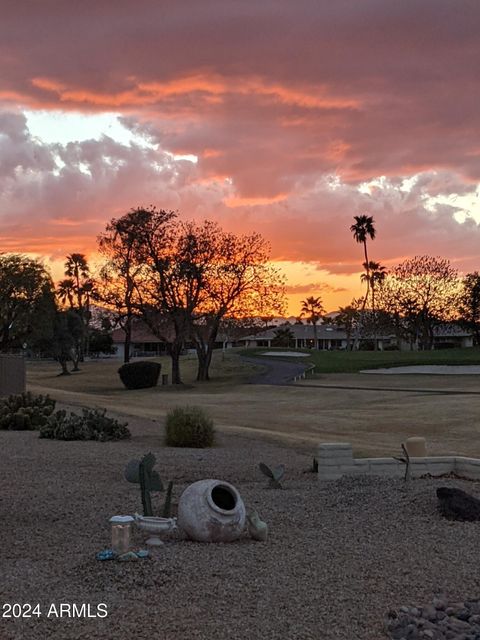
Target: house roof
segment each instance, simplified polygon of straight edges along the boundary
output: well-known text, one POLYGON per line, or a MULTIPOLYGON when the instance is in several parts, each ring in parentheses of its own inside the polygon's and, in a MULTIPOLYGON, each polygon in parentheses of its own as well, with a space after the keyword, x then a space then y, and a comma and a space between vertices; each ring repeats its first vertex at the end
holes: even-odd
MULTIPOLYGON (((154 334, 148 326, 142 320, 135 320, 132 325, 131 343, 162 343, 166 341, 160 338, 154 334)), ((113 343, 124 343, 125 339, 125 331, 121 328, 117 328, 112 333, 112 337, 113 343)))
POLYGON ((433 332, 435 337, 468 337, 472 335, 472 332, 464 329, 460 324, 453 322, 435 326, 433 332))
MULTIPOLYGON (((295 339, 314 339, 314 325, 296 324, 291 325, 285 324, 278 327, 270 328, 262 332, 242 338, 242 340, 266 340, 274 338, 278 329, 290 329, 295 339)), ((337 327, 326 325, 317 325, 316 330, 318 340, 319 339, 345 339, 346 335, 345 331, 337 327)))
MULTIPOLYGON (((259 340, 270 340, 274 338, 278 329, 289 328, 295 339, 314 339, 314 327, 310 324, 284 324, 279 327, 272 327, 264 331, 242 338, 242 340, 248 340, 252 341, 259 340)), ((446 337, 470 337, 472 333, 463 329, 458 323, 447 323, 434 327, 434 334, 436 338, 446 337)), ((332 325, 318 324, 316 328, 317 339, 346 339, 346 333, 344 329, 340 327, 332 325)), ((387 335, 379 335, 378 338, 390 338, 393 334, 387 335)))
MULTIPOLYGON (((142 343, 159 344, 168 341, 173 341, 174 337, 174 331, 173 327, 166 317, 158 320, 158 332, 161 337, 155 335, 147 324, 141 319, 133 319, 132 327, 131 343, 142 343)), ((112 333, 112 339, 114 344, 123 344, 125 340, 125 331, 121 328, 117 328, 112 333)), ((222 341, 229 338, 224 333, 218 332, 216 342, 222 341)))

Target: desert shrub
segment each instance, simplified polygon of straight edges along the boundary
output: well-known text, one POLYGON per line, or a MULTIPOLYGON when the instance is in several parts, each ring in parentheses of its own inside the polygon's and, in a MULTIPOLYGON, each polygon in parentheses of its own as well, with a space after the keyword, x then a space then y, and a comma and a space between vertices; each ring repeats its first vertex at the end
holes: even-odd
POLYGON ((11 395, 4 399, 0 400, 0 430, 35 430, 46 424, 49 417, 53 412, 55 407, 55 400, 48 396, 31 394, 29 391, 18 395, 11 395))
POLYGON ((361 351, 374 351, 374 344, 373 340, 364 340, 359 343, 358 349, 361 351))
POLYGON ((166 435, 165 442, 167 446, 200 448, 211 447, 214 443, 214 428, 212 419, 208 417, 204 411, 198 407, 176 407, 167 414, 166 421, 166 435))
POLYGON ((435 350, 446 349, 451 349, 456 348, 457 345, 455 343, 451 342, 439 342, 434 345, 435 350))
POLYGON ((58 411, 49 418, 47 422, 40 430, 40 437, 61 440, 87 440, 108 441, 124 439, 128 439, 131 435, 127 427, 127 423, 121 423, 115 419, 106 415, 106 409, 82 409, 82 416, 71 412, 69 414, 64 410, 58 411))
POLYGON ((118 369, 118 373, 122 382, 127 389, 137 389, 155 387, 157 384, 161 369, 161 364, 156 362, 144 361, 137 362, 129 363, 123 365, 118 369))

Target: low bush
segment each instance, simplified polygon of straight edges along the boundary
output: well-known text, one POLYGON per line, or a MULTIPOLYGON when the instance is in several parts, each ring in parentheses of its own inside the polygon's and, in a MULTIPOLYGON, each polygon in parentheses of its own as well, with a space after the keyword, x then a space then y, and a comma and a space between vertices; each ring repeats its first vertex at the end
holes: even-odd
POLYGON ((364 340, 359 343, 358 350, 363 351, 374 351, 374 342, 371 340, 364 340))
POLYGON ((99 410, 83 409, 81 415, 70 412, 69 414, 64 410, 58 411, 50 417, 45 425, 40 428, 40 437, 59 440, 86 440, 109 441, 127 439, 131 437, 130 432, 127 427, 127 423, 121 423, 113 418, 106 416, 106 409, 99 410))
POLYGON ((29 391, 18 395, 12 395, 0 401, 0 430, 35 430, 45 425, 55 408, 55 400, 48 396, 31 394, 29 391))
POLYGON ((127 389, 138 389, 155 387, 157 384, 161 370, 161 364, 156 362, 144 361, 137 362, 129 363, 123 365, 118 369, 118 373, 122 382, 127 389))
POLYGON ((456 346, 456 344, 451 342, 439 342, 434 345, 435 350, 450 349, 454 349, 456 346))
POLYGON ((198 407, 187 407, 183 408, 177 407, 172 410, 167 414, 166 421, 166 435, 165 442, 167 446, 178 447, 204 448, 213 446, 215 433, 212 419, 208 417, 204 411, 198 407))

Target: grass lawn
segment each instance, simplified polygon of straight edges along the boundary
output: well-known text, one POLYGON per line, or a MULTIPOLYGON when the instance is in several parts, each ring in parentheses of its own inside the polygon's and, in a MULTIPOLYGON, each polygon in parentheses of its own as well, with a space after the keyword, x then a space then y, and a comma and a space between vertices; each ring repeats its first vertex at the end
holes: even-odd
MULTIPOLYGON (((98 359, 80 363, 80 371, 73 373, 69 376, 59 376, 60 369, 57 363, 50 361, 29 361, 27 369, 27 380, 33 384, 48 387, 60 391, 79 393, 105 394, 121 392, 125 390, 117 372, 122 362, 116 359, 98 359)), ((256 372, 262 370, 261 366, 257 367, 242 361, 237 354, 227 353, 223 356, 221 352, 215 352, 210 371, 211 382, 196 382, 197 362, 196 354, 182 356, 180 365, 183 384, 180 388, 170 384, 161 391, 173 392, 197 388, 205 390, 211 390, 243 383, 256 372)), ((161 373, 158 385, 161 385, 161 374, 167 374, 171 382, 171 359, 167 356, 147 359, 161 364, 161 373)))
MULTIPOLYGON (((480 456, 480 382, 478 376, 376 375, 374 381, 371 376, 355 373, 323 373, 301 384, 285 386, 253 385, 243 383, 253 370, 234 353, 229 353, 224 361, 218 352, 215 357, 211 383, 195 383, 195 356, 186 356, 182 363, 185 386, 160 386, 151 389, 125 391, 116 372, 120 363, 109 360, 84 363, 80 373, 66 377, 57 377, 59 369, 56 363, 28 363, 28 388, 35 393, 49 393, 60 402, 78 406, 101 407, 124 415, 150 418, 162 423, 167 412, 175 406, 197 405, 205 409, 212 417, 218 430, 226 433, 241 434, 257 439, 280 441, 313 453, 319 442, 337 441, 353 443, 356 455, 395 455, 404 439, 413 435, 426 436, 431 454, 456 454, 480 456)), ((319 352, 318 356, 346 358, 350 354, 339 352, 319 352)), ((352 355, 372 357, 391 355, 366 352, 352 355)), ((427 355, 443 355, 443 351, 427 355)))
MULTIPOLYGON (((480 365, 480 347, 472 348, 436 350, 432 351, 356 351, 352 352, 342 351, 324 351, 288 350, 305 353, 306 362, 315 364, 315 373, 355 373, 365 369, 370 369, 400 366, 431 365, 480 365)), ((266 352, 276 350, 267 348, 260 348, 241 351, 246 355, 257 357, 266 352)), ((278 351, 288 351, 279 347, 278 351)), ((296 362, 301 358, 294 357, 296 362)))

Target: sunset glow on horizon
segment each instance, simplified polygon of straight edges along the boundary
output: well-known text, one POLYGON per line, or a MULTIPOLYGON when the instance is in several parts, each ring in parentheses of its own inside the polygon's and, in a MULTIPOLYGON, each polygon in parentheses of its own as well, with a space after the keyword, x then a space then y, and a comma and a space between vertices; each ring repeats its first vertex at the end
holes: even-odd
POLYGON ((448 258, 461 273, 480 269, 480 175, 478 66, 480 43, 477 33, 480 6, 463 0, 458 3, 435 0, 392 2, 342 0, 336 3, 269 1, 263 3, 210 0, 203 3, 100 0, 93 6, 48 1, 28 4, 28 13, 13 5, 2 9, 0 40, 0 252, 24 252, 41 258, 59 280, 67 253, 84 252, 95 262, 96 238, 109 220, 142 205, 177 210, 182 219, 212 219, 233 233, 259 232, 270 243, 272 259, 287 276, 288 313, 298 316, 303 298, 320 295, 328 312, 362 294, 360 275, 363 253, 350 232, 353 216, 365 213, 374 217, 378 237, 369 245, 369 258, 390 267, 409 257, 426 254, 448 258))

